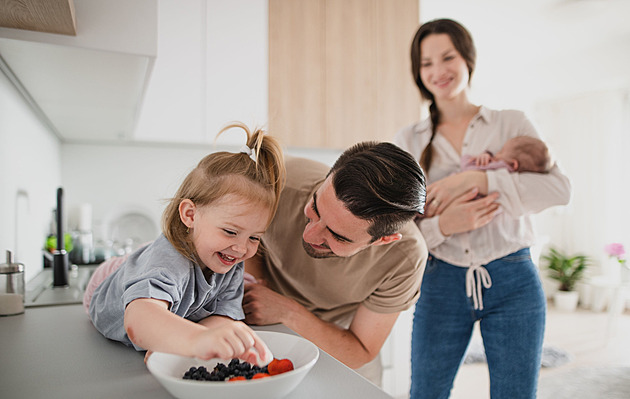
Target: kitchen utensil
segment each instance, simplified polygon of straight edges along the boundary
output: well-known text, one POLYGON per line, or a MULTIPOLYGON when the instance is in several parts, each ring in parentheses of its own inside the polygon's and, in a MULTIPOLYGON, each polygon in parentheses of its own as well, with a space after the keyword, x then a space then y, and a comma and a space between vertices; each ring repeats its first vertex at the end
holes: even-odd
POLYGON ((0 265, 0 316, 9 316, 24 313, 24 296, 25 292, 24 277, 24 265, 20 263, 14 263, 11 251, 6 250, 6 263, 0 265))
POLYGON ((229 382, 218 382, 187 380, 182 379, 185 372, 192 367, 204 366, 211 371, 219 362, 227 364, 230 360, 212 359, 206 361, 165 353, 153 353, 147 361, 147 368, 172 395, 180 399, 217 398, 246 399, 274 399, 284 397, 298 385, 319 359, 319 349, 311 342, 297 335, 266 331, 256 332, 267 345, 277 359, 287 358, 293 362, 294 370, 266 378, 229 382))

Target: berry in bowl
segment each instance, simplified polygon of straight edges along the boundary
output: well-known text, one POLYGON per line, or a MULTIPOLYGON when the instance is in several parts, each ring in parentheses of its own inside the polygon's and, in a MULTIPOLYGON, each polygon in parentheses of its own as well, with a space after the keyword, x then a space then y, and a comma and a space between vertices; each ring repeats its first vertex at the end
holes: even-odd
POLYGON ((237 359, 228 360, 218 359, 203 360, 158 352, 152 354, 147 361, 147 368, 169 393, 180 399, 191 399, 215 397, 223 397, 235 399, 273 399, 285 396, 299 384, 318 360, 319 350, 313 343, 296 335, 275 332, 257 331, 258 335, 266 344, 274 355, 274 360, 266 366, 259 367, 237 359))

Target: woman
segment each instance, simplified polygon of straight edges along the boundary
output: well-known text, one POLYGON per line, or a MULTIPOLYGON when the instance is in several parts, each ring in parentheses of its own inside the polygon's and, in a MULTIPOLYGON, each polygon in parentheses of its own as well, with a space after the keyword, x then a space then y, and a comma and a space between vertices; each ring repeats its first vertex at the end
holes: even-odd
POLYGON ((441 19, 424 23, 417 32, 411 46, 412 73, 423 98, 430 102, 430 118, 399 131, 394 142, 418 158, 428 177, 427 202, 424 215, 417 223, 425 238, 430 252, 414 317, 412 339, 412 373, 411 398, 447 398, 471 337, 474 324, 479 321, 489 367, 491 398, 535 398, 544 331, 546 304, 537 270, 528 251, 534 239, 530 215, 549 207, 569 203, 570 183, 555 165, 548 174, 526 173, 510 173, 507 169, 459 171, 461 157, 486 151, 497 152, 509 138, 523 135, 540 138, 532 125, 522 112, 511 110, 493 110, 472 103, 467 95, 477 56, 472 38, 463 26, 453 20, 441 19))

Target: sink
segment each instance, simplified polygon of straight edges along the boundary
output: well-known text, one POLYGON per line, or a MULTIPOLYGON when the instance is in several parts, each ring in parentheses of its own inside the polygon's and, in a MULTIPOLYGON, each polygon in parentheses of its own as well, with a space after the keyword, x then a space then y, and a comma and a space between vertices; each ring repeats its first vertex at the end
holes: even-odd
POLYGON ((32 307, 62 305, 82 304, 83 294, 91 276, 98 265, 84 266, 71 265, 68 275, 68 287, 53 287, 53 279, 52 268, 46 268, 26 284, 25 295, 25 307, 32 307))

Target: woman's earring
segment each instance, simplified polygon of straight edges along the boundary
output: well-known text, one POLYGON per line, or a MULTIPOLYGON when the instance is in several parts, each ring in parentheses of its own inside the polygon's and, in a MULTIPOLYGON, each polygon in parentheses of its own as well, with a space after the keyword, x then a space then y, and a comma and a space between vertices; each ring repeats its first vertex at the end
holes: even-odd
POLYGON ((186 232, 187 234, 190 233, 190 229, 188 226, 186 232))

